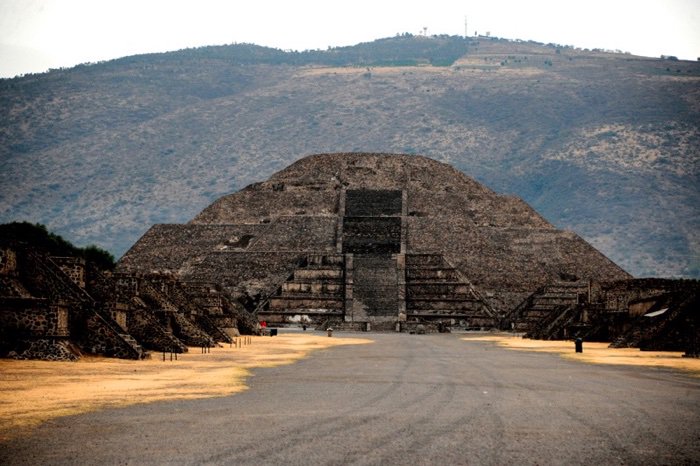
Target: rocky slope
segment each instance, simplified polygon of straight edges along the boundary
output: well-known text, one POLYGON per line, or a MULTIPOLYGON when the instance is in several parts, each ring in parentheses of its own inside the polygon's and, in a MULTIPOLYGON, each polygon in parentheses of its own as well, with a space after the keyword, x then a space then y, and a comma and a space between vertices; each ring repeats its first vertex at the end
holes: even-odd
POLYGON ((135 57, 0 81, 0 221, 25 220, 43 223, 78 244, 97 243, 119 256, 153 223, 185 223, 214 199, 269 176, 295 160, 312 153, 358 151, 422 154, 451 164, 496 191, 520 196, 557 227, 574 230, 633 275, 700 277, 700 169, 700 63, 664 60, 497 39, 426 38, 405 36, 323 52, 289 53, 242 44, 135 57))

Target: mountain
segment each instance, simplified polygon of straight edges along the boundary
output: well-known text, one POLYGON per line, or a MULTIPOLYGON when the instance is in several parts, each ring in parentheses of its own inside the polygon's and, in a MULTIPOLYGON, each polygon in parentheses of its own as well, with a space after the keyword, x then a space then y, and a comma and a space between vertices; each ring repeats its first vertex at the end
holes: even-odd
POLYGON ((336 152, 384 152, 418 154, 449 163, 495 191, 519 196, 559 228, 573 230, 633 275, 700 277, 700 63, 644 57, 493 38, 427 37, 404 35, 349 47, 292 53, 243 43, 130 57, 0 81, 0 222, 19 220, 40 222, 79 245, 95 243, 120 256, 154 223, 185 223, 216 198, 263 179, 308 154, 336 152))

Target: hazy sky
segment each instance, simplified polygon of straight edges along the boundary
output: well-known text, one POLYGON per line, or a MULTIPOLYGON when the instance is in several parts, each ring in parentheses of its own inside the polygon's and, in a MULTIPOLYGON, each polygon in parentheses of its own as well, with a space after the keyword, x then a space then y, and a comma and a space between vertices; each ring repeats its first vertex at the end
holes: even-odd
POLYGON ((368 0, 325 1, 307 0, 288 1, 260 0, 239 1, 203 0, 0 0, 0 76, 4 77, 149 52, 158 52, 198 46, 246 42, 286 49, 305 50, 352 44, 406 32, 417 33, 427 26, 428 34, 464 35, 466 15, 469 35, 490 33, 503 38, 533 40, 587 48, 617 49, 644 56, 675 55, 680 58, 696 60, 700 55, 700 0, 492 0, 470 1, 433 0, 423 2, 368 0))

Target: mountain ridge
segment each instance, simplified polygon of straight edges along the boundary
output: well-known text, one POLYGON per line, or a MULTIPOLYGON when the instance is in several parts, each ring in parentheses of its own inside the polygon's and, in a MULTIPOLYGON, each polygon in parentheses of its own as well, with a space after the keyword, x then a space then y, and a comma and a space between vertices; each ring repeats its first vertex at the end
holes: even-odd
POLYGON ((431 66, 431 38, 402 36, 378 41, 376 56, 371 55, 373 42, 333 55, 328 51, 290 54, 247 45, 146 55, 0 81, 0 170, 7 175, 0 184, 0 221, 25 220, 43 223, 78 244, 97 243, 120 256, 152 223, 183 223, 217 198, 266 177, 307 154, 330 152, 387 152, 420 154, 451 164, 495 191, 518 195, 558 227, 575 231, 634 275, 700 277, 699 159, 700 135, 700 66, 694 62, 674 61, 491 38, 434 38, 446 50, 464 46, 464 53, 445 66, 431 66), (330 64, 338 56, 360 56, 360 51, 370 59, 330 64), (238 63, 227 57, 247 50, 250 57, 238 63), (395 53, 387 63, 388 51, 403 45, 410 53, 395 53), (267 64, 254 62, 261 49, 269 56, 267 64), (302 60, 307 63, 275 63, 275 59, 302 60))

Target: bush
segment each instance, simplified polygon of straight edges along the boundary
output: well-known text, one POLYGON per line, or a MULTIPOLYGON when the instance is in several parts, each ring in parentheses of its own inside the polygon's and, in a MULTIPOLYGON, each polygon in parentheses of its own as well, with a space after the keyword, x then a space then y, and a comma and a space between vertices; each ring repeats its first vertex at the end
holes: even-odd
POLYGON ((116 265, 114 255, 95 245, 91 245, 81 248, 75 246, 61 236, 51 232, 42 224, 33 224, 29 222, 13 222, 0 225, 0 244, 6 244, 10 242, 21 242, 42 250, 53 256, 68 256, 81 257, 103 270, 112 270, 116 265))

